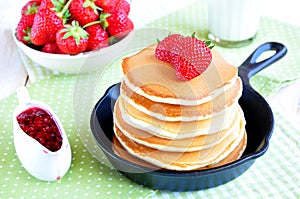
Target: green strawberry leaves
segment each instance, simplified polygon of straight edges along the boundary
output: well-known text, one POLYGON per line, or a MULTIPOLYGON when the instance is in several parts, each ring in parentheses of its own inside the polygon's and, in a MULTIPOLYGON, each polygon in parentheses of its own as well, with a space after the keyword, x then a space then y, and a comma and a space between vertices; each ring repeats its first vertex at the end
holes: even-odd
POLYGON ((65 32, 66 33, 63 37, 63 39, 66 39, 70 37, 74 37, 75 40, 77 45, 79 45, 81 37, 83 39, 88 39, 88 34, 81 26, 80 27, 78 22, 74 20, 71 24, 66 24, 64 29, 63 29, 59 32, 61 33, 65 32))

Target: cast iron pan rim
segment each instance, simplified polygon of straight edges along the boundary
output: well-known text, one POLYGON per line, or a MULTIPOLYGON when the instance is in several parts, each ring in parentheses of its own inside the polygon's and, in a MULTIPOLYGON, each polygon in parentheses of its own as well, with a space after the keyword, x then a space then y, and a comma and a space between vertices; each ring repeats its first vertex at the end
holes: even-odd
MULTIPOLYGON (((147 172, 155 173, 161 175, 174 176, 178 176, 183 174, 186 176, 204 175, 232 168, 242 164, 250 160, 258 158, 266 152, 269 144, 269 140, 272 134, 273 126, 266 138, 262 142, 263 146, 258 150, 253 153, 243 156, 237 160, 233 162, 220 166, 213 168, 206 169, 200 170, 182 171, 162 170, 155 170, 139 165, 135 164, 124 159, 115 154, 110 146, 101 139, 97 139, 97 134, 93 130, 92 132, 98 146, 104 151, 106 155, 108 155, 112 158, 131 168, 133 168, 147 172)), ((97 117, 96 111, 100 105, 103 100, 108 97, 112 89, 120 83, 116 83, 108 88, 106 92, 103 96, 97 103, 92 113, 91 122, 91 127, 96 129, 97 117)), ((266 105, 268 112, 272 113, 271 109, 264 99, 255 91, 252 89, 248 88, 253 94, 258 95, 259 99, 266 105)), ((273 123, 273 116, 272 121, 273 123)))
POLYGON ((256 158, 264 154, 267 150, 269 146, 269 143, 273 133, 274 129, 274 122, 275 124, 274 116, 273 112, 270 106, 266 100, 255 90, 252 87, 245 84, 243 84, 243 89, 246 90, 247 90, 256 96, 257 100, 261 101, 259 102, 263 104, 264 104, 265 107, 267 112, 270 117, 270 123, 272 124, 265 137, 262 141, 261 145, 260 146, 261 148, 253 153, 243 156, 239 159, 251 159, 256 158))

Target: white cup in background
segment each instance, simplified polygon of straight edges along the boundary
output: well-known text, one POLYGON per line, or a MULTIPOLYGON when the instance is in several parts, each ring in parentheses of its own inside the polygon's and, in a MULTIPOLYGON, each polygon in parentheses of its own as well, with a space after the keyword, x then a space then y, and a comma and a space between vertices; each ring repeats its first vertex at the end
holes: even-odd
POLYGON ((218 44, 222 46, 229 47, 238 47, 246 45, 252 41, 255 37, 258 30, 259 25, 260 21, 260 6, 261 2, 258 0, 207 0, 207 9, 208 17, 209 33, 208 38, 218 44))

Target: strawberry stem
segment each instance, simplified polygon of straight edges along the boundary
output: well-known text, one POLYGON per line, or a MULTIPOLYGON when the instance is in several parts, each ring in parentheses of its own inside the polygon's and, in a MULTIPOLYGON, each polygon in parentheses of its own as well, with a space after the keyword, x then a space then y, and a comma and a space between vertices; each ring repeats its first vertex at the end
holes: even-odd
POLYGON ((26 10, 25 10, 23 14, 29 15, 32 14, 36 14, 38 10, 39 6, 38 7, 37 2, 35 2, 31 5, 28 5, 26 10))
POLYGON ((32 28, 28 27, 24 30, 23 31, 25 34, 23 37, 24 40, 29 44, 33 43, 31 41, 30 32, 31 34, 31 29, 32 28))
POLYGON ((107 13, 102 13, 100 16, 100 23, 103 29, 103 30, 107 30, 106 29, 108 26, 109 25, 106 19, 107 18, 111 16, 111 14, 107 13))
POLYGON ((100 21, 92 21, 94 22, 90 22, 86 24, 82 27, 84 29, 88 27, 96 24, 100 24, 102 22, 100 21))
POLYGON ((95 1, 87 0, 83 3, 83 7, 85 8, 90 7, 92 10, 93 8, 94 13, 97 14, 98 14, 98 11, 96 10, 100 10, 101 12, 102 9, 96 6, 94 2, 95 1))
POLYGON ((214 46, 215 48, 215 46, 214 42, 213 44, 211 40, 203 40, 203 41, 211 50, 214 46))
POLYGON ((193 32, 191 36, 192 38, 196 38, 196 32, 193 32))
POLYGON ((64 17, 68 16, 69 14, 68 13, 68 9, 72 1, 73 0, 69 0, 64 6, 62 10, 56 14, 58 17, 64 19, 64 17))
POLYGON ((109 44, 112 45, 118 42, 120 40, 117 39, 113 36, 112 35, 109 39, 109 44))
POLYGON ((71 24, 68 24, 64 26, 66 27, 59 32, 61 33, 65 32, 65 36, 64 34, 63 39, 67 39, 69 37, 73 37, 75 39, 76 45, 79 45, 80 43, 81 38, 86 39, 88 38, 88 33, 81 27, 77 21, 73 20, 71 24))

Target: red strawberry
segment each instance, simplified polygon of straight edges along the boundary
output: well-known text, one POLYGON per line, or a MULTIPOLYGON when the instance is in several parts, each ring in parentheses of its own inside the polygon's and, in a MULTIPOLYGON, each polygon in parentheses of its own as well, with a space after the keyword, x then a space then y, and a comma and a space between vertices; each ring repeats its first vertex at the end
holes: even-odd
POLYGON ((63 54, 60 50, 57 44, 56 43, 56 42, 52 43, 49 43, 45 44, 41 50, 43 52, 54 54, 63 54))
POLYGON ((173 34, 171 35, 170 35, 161 41, 159 43, 156 48, 155 53, 155 57, 161 60, 166 62, 171 63, 172 58, 176 52, 177 46, 178 43, 182 36, 183 35, 177 34, 173 34))
POLYGON ((56 37, 56 42, 60 50, 64 53, 74 55, 85 51, 88 45, 88 33, 81 27, 80 27, 78 22, 76 21, 72 21, 72 24, 68 24, 62 29, 57 32, 56 37))
POLYGON ((73 19, 74 20, 78 21, 81 26, 83 26, 87 24, 88 23, 98 20, 99 16, 96 5, 94 3, 92 0, 73 0, 70 5, 69 10, 70 14, 72 15, 73 19))
POLYGON ((103 10, 107 10, 111 7, 116 7, 121 9, 124 10, 127 15, 129 14, 130 10, 130 4, 125 0, 95 0, 94 2, 96 5, 97 6, 103 9, 103 10))
POLYGON ((35 14, 37 13, 40 3, 40 1, 38 0, 32 0, 28 2, 22 7, 21 11, 22 17, 22 18, 26 18, 27 24, 31 27, 32 27, 34 20, 35 14))
POLYGON ((56 33, 59 29, 63 28, 64 20, 69 16, 66 8, 68 7, 70 1, 65 5, 66 0, 42 0, 41 4, 35 17, 31 32, 31 39, 33 44, 38 45, 45 45, 43 44, 54 42, 56 33))
POLYGON ((130 10, 130 3, 129 5, 128 1, 124 0, 119 0, 119 4, 118 2, 117 7, 118 7, 124 10, 127 15, 129 14, 130 10))
POLYGON ((33 25, 34 19, 35 16, 38 10, 40 3, 38 0, 33 0, 28 2, 22 7, 21 12, 21 18, 17 26, 16 33, 17 39, 22 42, 26 44, 30 44, 32 43, 30 37, 31 29, 33 25))
POLYGON ((106 47, 109 45, 109 40, 107 32, 103 30, 100 24, 97 24, 89 26, 85 29, 89 35, 88 43, 88 47, 87 47, 86 51, 90 51, 95 50, 106 47))
POLYGON ((110 7, 108 10, 104 10, 100 16, 100 18, 101 24, 104 30, 107 30, 110 36, 114 36, 117 39, 121 39, 134 29, 134 26, 132 22, 128 17, 126 13, 121 9, 113 7, 110 7))
POLYGON ((21 14, 24 15, 33 14, 37 13, 39 5, 41 4, 41 1, 39 0, 31 0, 27 2, 21 9, 21 14))
POLYGON ((119 0, 95 0, 94 2, 96 6, 97 6, 104 10, 108 9, 110 7, 116 7, 116 6, 119 2, 119 0))
POLYGON ((192 79, 198 76, 206 70, 210 64, 212 60, 212 53, 210 47, 212 48, 214 46, 209 46, 204 42, 196 38, 192 37, 178 37, 178 35, 172 36, 167 37, 167 42, 162 41, 158 46, 159 47, 156 51, 156 57, 163 61, 169 61, 171 58, 171 62, 174 66, 176 73, 177 78, 181 80, 187 81, 192 79), (165 53, 163 46, 167 49, 171 48, 170 53, 165 53), (174 42, 172 47, 172 41, 176 41, 174 42), (166 57, 163 56, 166 55, 166 57))
POLYGON ((30 38, 31 26, 31 20, 28 21, 27 18, 24 18, 22 17, 17 26, 16 31, 16 35, 17 39, 25 44, 30 44, 32 43, 30 38))
POLYGON ((198 76, 204 72, 208 67, 210 64, 212 60, 212 53, 210 49, 203 41, 199 40, 196 38, 188 37, 184 37, 183 39, 182 37, 180 44, 181 47, 177 52, 176 56, 173 57, 172 61, 171 61, 175 68, 177 77, 178 79, 187 81, 192 79, 198 76))

